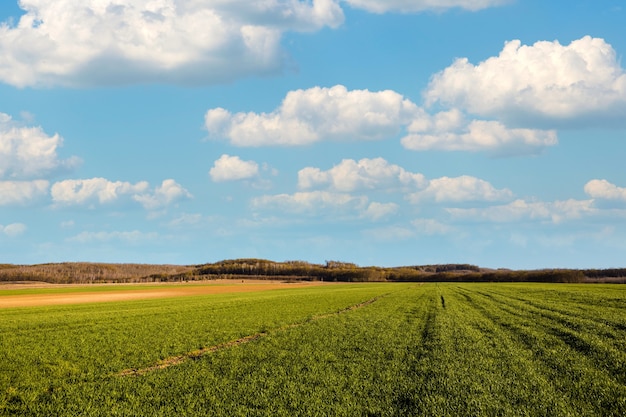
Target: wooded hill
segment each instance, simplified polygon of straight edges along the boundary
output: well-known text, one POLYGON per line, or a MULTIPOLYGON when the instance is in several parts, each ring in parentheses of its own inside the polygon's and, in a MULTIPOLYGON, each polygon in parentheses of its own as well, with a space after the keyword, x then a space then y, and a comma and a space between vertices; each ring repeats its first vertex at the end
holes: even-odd
POLYGON ((392 267, 378 267, 374 266, 362 267, 352 263, 327 260, 325 264, 315 264, 303 261, 276 262, 262 259, 236 259, 198 265, 186 265, 109 264, 103 263, 56 263, 33 265, 0 264, 0 282, 36 281, 54 283, 124 283, 189 281, 219 279, 267 279, 289 281, 374 282, 567 282, 603 282, 626 283, 626 268, 614 269, 590 269, 586 270, 560 269, 527 270, 489 269, 467 264, 450 264, 392 267))

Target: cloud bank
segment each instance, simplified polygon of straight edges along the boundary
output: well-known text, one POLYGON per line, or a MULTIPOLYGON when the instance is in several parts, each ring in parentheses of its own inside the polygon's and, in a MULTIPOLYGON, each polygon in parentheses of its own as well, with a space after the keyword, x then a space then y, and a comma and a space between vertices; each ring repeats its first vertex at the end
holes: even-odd
POLYGON ((270 113, 232 113, 222 108, 209 109, 205 115, 205 126, 211 139, 227 139, 232 145, 242 147, 279 146, 301 146, 323 141, 365 141, 389 139, 404 133, 401 143, 407 149, 419 151, 435 150, 456 151, 486 151, 496 155, 536 154, 545 148, 559 143, 554 130, 512 129, 497 121, 467 120, 462 111, 453 109, 432 115, 395 91, 388 90, 373 92, 366 90, 348 90, 344 85, 337 85, 329 88, 316 87, 288 92, 280 106, 270 113))
POLYGON ((93 178, 89 179, 73 179, 57 182, 51 188, 52 200, 56 206, 85 206, 92 207, 96 205, 111 204, 125 199, 139 203, 147 210, 153 210, 164 207, 177 201, 187 198, 191 198, 191 194, 172 179, 164 180, 161 185, 151 190, 148 182, 142 181, 133 184, 129 182, 115 181, 110 181, 104 178, 93 178))
POLYGON ((154 82, 191 84, 221 82, 249 75, 273 73, 281 69, 285 56, 279 44, 284 31, 314 31, 324 27, 338 27, 344 20, 342 8, 333 0, 296 1, 292 0, 272 0, 263 2, 199 0, 113 0, 109 1, 87 0, 77 2, 73 0, 21 0, 19 4, 25 12, 14 27, 6 23, 0 26, 0 81, 19 87, 60 85, 67 86, 102 85, 154 82))
MULTIPOLYGON (((340 0, 270 0, 264 1, 224 0, 82 0, 20 0, 19 7, 25 11, 17 23, 7 22, 0 24, 0 81, 19 87, 34 86, 74 86, 113 85, 154 82, 181 84, 214 84, 252 75, 261 75, 279 72, 286 62, 286 54, 280 43, 284 32, 313 32, 326 27, 335 28, 345 22, 340 0)), ((473 10, 504 4, 506 0, 344 0, 352 7, 376 13, 438 11, 454 8, 473 10)))

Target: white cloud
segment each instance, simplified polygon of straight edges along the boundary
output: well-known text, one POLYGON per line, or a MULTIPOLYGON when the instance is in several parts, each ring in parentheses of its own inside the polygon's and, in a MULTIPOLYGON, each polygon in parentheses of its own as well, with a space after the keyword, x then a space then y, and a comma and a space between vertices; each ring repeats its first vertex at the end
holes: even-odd
POLYGON ((467 122, 459 110, 454 109, 431 116, 425 114, 414 121, 408 128, 409 134, 401 139, 401 144, 408 149, 418 151, 434 150, 457 151, 487 151, 498 156, 509 155, 535 154, 541 151, 546 147, 556 145, 558 141, 556 130, 546 130, 510 128, 496 121, 475 120, 467 122))
POLYGON ((76 166, 79 162, 78 158, 72 158, 62 161, 57 154, 57 149, 62 146, 63 140, 58 134, 49 137, 40 127, 25 127, 16 122, 8 114, 0 113, 0 178, 23 179, 39 178, 51 175, 59 171, 70 169, 76 166))
POLYGON ((398 211, 398 205, 394 203, 389 203, 371 202, 363 214, 363 217, 368 218, 375 221, 390 216, 394 214, 398 211))
POLYGON ((626 201, 626 188, 619 187, 603 179, 603 180, 594 179, 590 181, 585 185, 584 190, 589 196, 596 199, 617 200, 626 201))
POLYGON ((7 205, 20 205, 27 204, 48 194, 49 182, 45 180, 35 180, 33 181, 0 181, 0 206, 7 205))
POLYGON ((586 215, 596 214, 597 210, 593 205, 593 200, 575 200, 571 199, 563 201, 545 202, 529 202, 519 199, 508 204, 483 208, 449 208, 445 210, 455 218, 480 221, 499 222, 504 223, 508 222, 533 221, 550 221, 554 223, 559 223, 567 220, 578 219, 586 215))
MULTIPOLYGON (((438 202, 495 201, 511 200, 514 194, 508 189, 497 189, 487 181, 467 175, 454 178, 444 177, 428 180, 421 173, 412 173, 397 165, 388 163, 384 158, 369 159, 365 158, 358 161, 346 158, 326 172, 314 167, 306 167, 298 172, 298 187, 304 189, 325 188, 330 194, 345 193, 368 190, 383 191, 398 191, 407 193, 407 197, 411 202, 416 203, 426 200, 438 202)), ((299 193, 306 196, 311 193, 299 193)))
POLYGON ((275 145, 290 146, 305 145, 324 140, 377 140, 384 139, 399 133, 403 125, 407 124, 420 110, 416 105, 396 92, 388 90, 377 92, 371 92, 367 90, 347 90, 342 84, 329 88, 316 87, 305 90, 298 90, 289 92, 278 109, 270 113, 239 113, 233 114, 222 108, 211 109, 206 113, 205 124, 210 136, 217 138, 227 138, 234 146, 256 146, 275 145))
POLYGON ((55 183, 51 189, 52 201, 57 205, 88 205, 113 203, 125 198, 138 202, 149 210, 160 208, 179 200, 192 197, 188 191, 171 179, 164 180, 161 185, 150 191, 149 182, 143 181, 134 184, 127 182, 117 181, 113 182, 103 178, 94 178, 90 179, 66 180, 55 183))
POLYGON ((232 156, 225 154, 215 161, 214 166, 210 169, 209 174, 212 180, 216 182, 233 181, 253 178, 258 176, 259 172, 259 167, 257 163, 253 161, 243 161, 237 156, 232 156))
POLYGON ((411 202, 416 203, 426 200, 432 200, 436 202, 454 202, 477 201, 497 201, 508 200, 513 197, 513 193, 507 189, 497 189, 490 183, 481 179, 466 175, 453 178, 447 177, 443 177, 431 180, 423 190, 410 194, 409 199, 411 202))
POLYGON ((153 210, 167 206, 175 202, 185 199, 192 198, 191 194, 179 184, 172 179, 166 179, 152 192, 132 196, 133 199, 143 205, 144 209, 153 210))
POLYGON ((144 181, 134 184, 119 181, 113 182, 103 178, 94 178, 90 179, 68 180, 55 183, 50 190, 54 202, 59 204, 76 205, 88 204, 96 202, 101 204, 114 202, 124 195, 135 195, 146 192, 150 185, 144 181))
POLYGON ((135 230, 133 231, 124 231, 102 232, 82 232, 75 236, 68 238, 68 241, 72 242, 85 243, 102 242, 119 241, 130 243, 136 243, 144 241, 154 241, 158 236, 158 234, 153 232, 149 233, 146 233, 135 230))
POLYGON ((520 122, 538 121, 552 123, 560 121, 580 123, 593 117, 603 121, 608 119, 621 120, 626 116, 626 74, 621 66, 612 46, 602 39, 586 36, 564 46, 557 42, 540 41, 531 46, 524 45, 518 40, 507 42, 498 56, 490 58, 476 65, 471 64, 467 58, 458 59, 449 67, 434 76, 425 94, 428 103, 438 102, 463 109, 473 114, 520 122))
POLYGON ((342 209, 347 211, 354 210, 361 212, 367 209, 368 198, 363 196, 353 196, 349 194, 341 193, 334 193, 326 191, 314 191, 310 192, 299 192, 292 194, 287 194, 269 195, 258 197, 252 199, 252 204, 255 208, 278 209, 285 212, 302 213, 315 213, 322 210, 342 209))
POLYGON ((261 74, 278 71, 285 58, 280 46, 281 34, 286 31, 314 31, 326 26, 337 27, 344 21, 343 11, 335 0, 298 1, 294 0, 270 0, 261 2, 201 0, 54 0, 20 0, 19 5, 26 12, 15 26, 2 24, 0 31, 0 80, 16 86, 121 84, 139 82, 213 83, 253 74, 261 74))
MULTIPOLYGON (((292 146, 305 145, 326 140, 339 141, 344 140, 379 140, 392 138, 405 130, 408 134, 400 141, 405 148, 418 151, 434 150, 457 151, 488 151, 495 155, 509 155, 534 154, 558 142, 556 132, 552 130, 512 129, 499 122, 480 120, 468 121, 460 110, 454 109, 431 115, 400 94, 390 90, 371 92, 367 90, 347 90, 342 84, 329 88, 314 87, 310 89, 292 91, 287 94, 280 107, 271 113, 232 113, 222 108, 209 109, 205 116, 205 125, 211 138, 227 138, 234 146, 266 146, 271 145, 292 146)), ((309 170, 304 172, 305 180, 316 181, 315 176, 320 180, 326 174, 309 170)))
POLYGON ((441 11, 451 8, 460 8, 473 11, 495 6, 503 5, 510 2, 510 0, 343 0, 353 7, 363 9, 374 13, 397 12, 402 12, 406 13, 413 12, 419 12, 428 10, 441 11))
POLYGON ((402 188, 415 189, 423 185, 425 181, 423 174, 412 173, 395 164, 390 164, 382 158, 369 159, 365 158, 358 161, 350 159, 345 159, 326 172, 314 167, 306 167, 298 172, 298 186, 303 189, 308 189, 320 186, 328 186, 334 190, 344 192, 366 189, 387 189, 402 188))
POLYGON ((0 226, 0 234, 3 234, 9 237, 14 237, 18 236, 22 234, 26 231, 27 228, 25 224, 19 223, 13 223, 5 226, 1 225, 0 226))
POLYGON ((271 210, 300 215, 331 215, 336 221, 342 218, 365 219, 377 221, 395 214, 398 209, 398 204, 391 203, 370 202, 367 196, 355 196, 350 194, 325 191, 311 191, 309 192, 299 192, 292 194, 267 195, 253 198, 251 202, 254 209, 271 210))

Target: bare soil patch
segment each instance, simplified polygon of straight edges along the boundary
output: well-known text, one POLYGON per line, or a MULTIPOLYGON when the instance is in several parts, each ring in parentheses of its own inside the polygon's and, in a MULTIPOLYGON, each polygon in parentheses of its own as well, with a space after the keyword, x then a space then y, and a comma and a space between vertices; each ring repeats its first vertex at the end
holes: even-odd
MULTIPOLYGON (((155 289, 153 284, 145 284, 148 288, 144 289, 140 288, 143 284, 102 284, 116 288, 103 291, 93 291, 41 294, 28 294, 0 295, 0 308, 24 307, 71 304, 107 302, 192 296, 214 294, 244 292, 251 292, 289 288, 300 286, 322 285, 322 283, 311 282, 288 283, 277 281, 247 280, 214 280, 209 283, 178 283, 166 285, 155 289)), ((76 285, 48 284, 21 284, 0 284, 0 289, 49 288, 73 288, 77 287, 92 288, 97 284, 76 285)))

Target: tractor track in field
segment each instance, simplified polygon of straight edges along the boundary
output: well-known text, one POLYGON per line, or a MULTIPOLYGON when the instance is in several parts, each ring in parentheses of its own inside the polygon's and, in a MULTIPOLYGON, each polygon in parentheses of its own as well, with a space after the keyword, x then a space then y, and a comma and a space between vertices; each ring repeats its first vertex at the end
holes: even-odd
POLYGON ((311 322, 336 316, 365 307, 372 304, 387 294, 383 294, 362 302, 334 312, 318 315, 301 322, 285 325, 269 331, 260 332, 237 339, 211 346, 198 349, 184 354, 163 359, 154 365, 143 368, 134 368, 126 369, 114 375, 118 377, 133 377, 145 375, 151 372, 164 369, 181 364, 189 360, 197 360, 203 356, 257 340, 267 336, 271 333, 299 327, 311 322))

